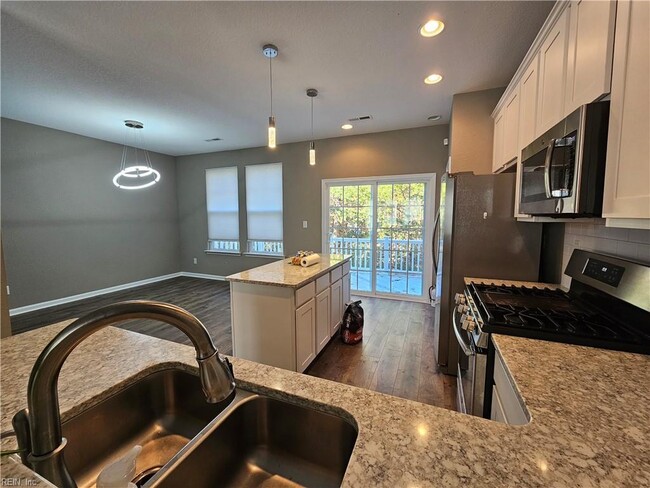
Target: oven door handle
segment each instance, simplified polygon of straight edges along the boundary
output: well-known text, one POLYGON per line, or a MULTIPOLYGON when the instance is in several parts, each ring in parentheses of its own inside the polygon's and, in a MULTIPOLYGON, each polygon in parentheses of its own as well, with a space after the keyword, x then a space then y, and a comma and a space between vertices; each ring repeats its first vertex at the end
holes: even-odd
POLYGON ((475 353, 472 346, 465 343, 462 337, 462 334, 459 329, 456 318, 457 314, 457 305, 453 310, 452 314, 453 328, 455 334, 458 342, 465 355, 470 357, 476 354, 475 353))
POLYGON ((552 138, 549 143, 546 150, 545 162, 544 167, 544 178, 546 198, 552 198, 552 192, 550 176, 552 158, 555 146, 556 139, 552 138))

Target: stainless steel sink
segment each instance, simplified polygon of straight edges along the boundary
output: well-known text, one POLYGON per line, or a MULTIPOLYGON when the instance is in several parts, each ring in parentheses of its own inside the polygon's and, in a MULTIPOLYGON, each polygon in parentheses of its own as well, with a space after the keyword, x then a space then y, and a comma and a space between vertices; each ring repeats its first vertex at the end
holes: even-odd
POLYGON ((153 488, 188 487, 279 487, 312 486, 319 487, 340 486, 357 437, 356 427, 343 418, 302 406, 238 390, 235 400, 214 422, 184 448, 181 452, 145 486, 153 488))
POLYGON ((309 486, 323 487, 340 485, 357 438, 356 426, 341 417, 239 389, 226 400, 218 404, 210 404, 205 401, 199 377, 180 370, 170 369, 153 373, 63 423, 62 430, 67 442, 64 453, 65 463, 79 488, 93 487, 102 469, 125 454, 137 443, 144 447, 137 459, 135 483, 144 488, 210 487, 309 486))
POLYGON ((199 377, 183 371, 171 369, 151 374, 62 424, 63 435, 68 441, 64 455, 66 463, 79 488, 93 487, 102 468, 119 458, 138 443, 144 448, 136 462, 139 485, 143 484, 175 455, 211 421, 228 406, 232 398, 218 404, 208 404, 203 393, 199 377))

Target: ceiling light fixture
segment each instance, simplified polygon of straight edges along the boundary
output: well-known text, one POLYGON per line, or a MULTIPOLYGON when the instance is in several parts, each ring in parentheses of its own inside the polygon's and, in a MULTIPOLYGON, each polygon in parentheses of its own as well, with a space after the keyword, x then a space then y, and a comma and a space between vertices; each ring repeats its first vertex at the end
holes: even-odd
POLYGON ((267 44, 263 46, 263 55, 269 59, 270 97, 270 113, 268 125, 268 148, 276 148, 276 133, 275 118, 273 115, 273 88, 272 65, 272 59, 278 56, 278 48, 272 44, 267 44))
POLYGON ((432 115, 427 118, 427 120, 432 121, 436 121, 441 119, 441 116, 439 115, 432 115))
POLYGON ((316 165, 316 155, 314 138, 314 134, 313 127, 314 129, 313 106, 314 98, 318 95, 318 91, 313 88, 309 88, 306 92, 307 96, 310 97, 311 105, 311 139, 309 153, 309 164, 313 166, 316 165))
POLYGON ((344 124, 340 127, 344 130, 349 130, 353 128, 352 124, 346 123, 347 124, 344 124))
POLYGON ((424 37, 433 37, 439 34, 443 31, 444 27, 444 22, 432 19, 421 26, 420 30, 420 34, 424 37))
POLYGON ((140 130, 144 127, 141 122, 133 120, 124 121, 126 127, 125 140, 121 161, 120 171, 113 177, 113 184, 120 189, 134 190, 146 188, 155 185, 160 179, 160 173, 156 170, 152 168, 149 152, 138 147, 142 147, 142 139, 140 130), (133 143, 130 147, 128 144, 129 133, 131 134, 133 143))
POLYGON ((437 74, 431 74, 424 79, 424 83, 427 84, 435 84, 440 82, 443 78, 441 75, 437 74))

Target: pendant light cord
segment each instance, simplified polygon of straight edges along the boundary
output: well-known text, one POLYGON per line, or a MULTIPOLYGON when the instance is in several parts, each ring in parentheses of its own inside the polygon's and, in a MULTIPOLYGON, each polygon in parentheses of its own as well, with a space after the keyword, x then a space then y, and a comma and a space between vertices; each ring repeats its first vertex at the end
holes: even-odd
POLYGON ((314 132, 313 113, 313 105, 314 97, 310 97, 311 101, 311 137, 313 142, 314 136, 314 132))
POLYGON ((269 57, 269 67, 270 87, 270 115, 273 116, 273 88, 272 67, 272 57, 269 57))

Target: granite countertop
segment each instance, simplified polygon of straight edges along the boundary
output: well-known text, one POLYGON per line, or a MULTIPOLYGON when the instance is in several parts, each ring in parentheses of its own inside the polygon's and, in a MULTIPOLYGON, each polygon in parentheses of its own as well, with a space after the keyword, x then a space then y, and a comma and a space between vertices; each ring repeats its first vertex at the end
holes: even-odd
MULTIPOLYGON (((531 423, 521 426, 512 426, 236 358, 232 359, 236 377, 240 387, 323 410, 353 417, 358 425, 359 434, 343 483, 344 487, 422 487, 426 486, 475 487, 637 487, 650 485, 650 357, 513 337, 495 336, 496 345, 530 413, 531 423)), ((197 372, 193 348, 109 326, 86 340, 70 355, 60 375, 59 397, 63 420, 67 419, 126 385, 156 370, 173 367, 197 372), (86 360, 92 352, 95 356, 93 361, 86 360)), ((0 341, 3 361, 1 431, 10 430, 12 414, 25 406, 28 376, 35 359, 46 344, 64 325, 57 324, 0 341)), ((26 470, 5 456, 2 461, 2 473, 23 476, 26 470)), ((15 448, 14 437, 2 440, 3 449, 15 448)))
POLYGON ((298 288, 326 273, 332 269, 350 260, 351 256, 347 255, 327 254, 321 254, 321 261, 313 266, 306 267, 291 265, 288 258, 255 268, 227 276, 226 279, 230 281, 256 284, 298 288))

